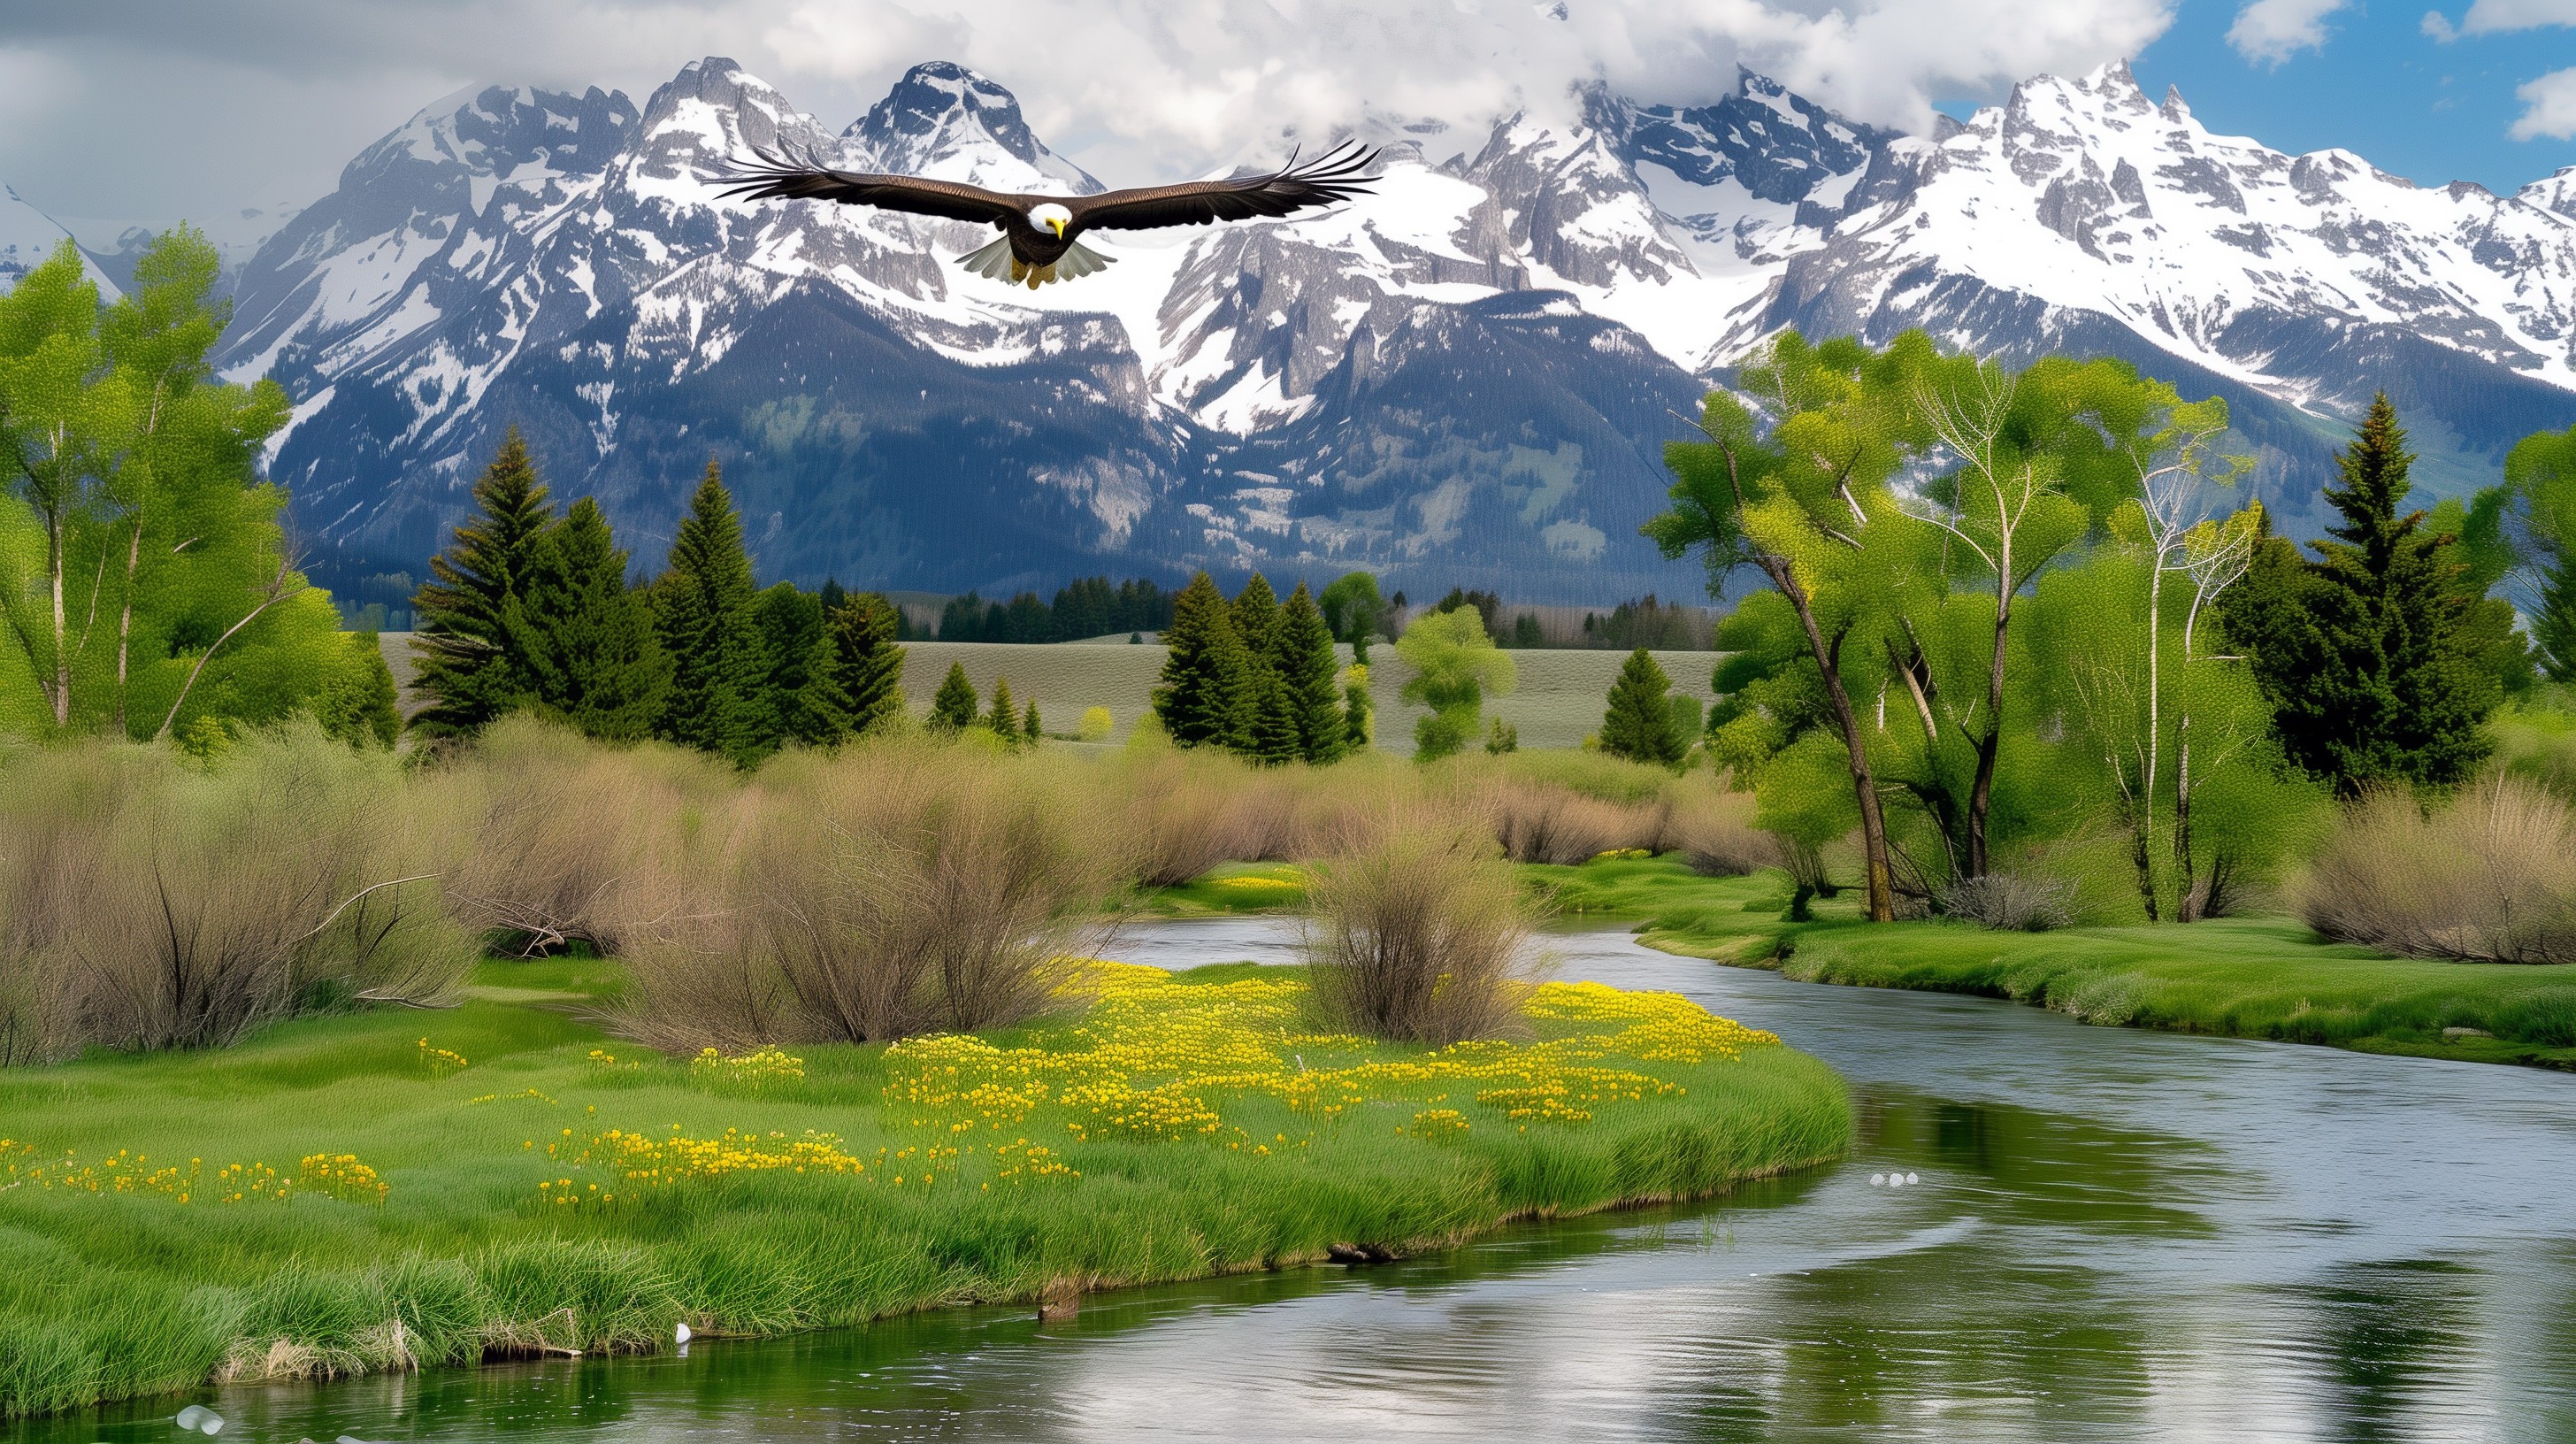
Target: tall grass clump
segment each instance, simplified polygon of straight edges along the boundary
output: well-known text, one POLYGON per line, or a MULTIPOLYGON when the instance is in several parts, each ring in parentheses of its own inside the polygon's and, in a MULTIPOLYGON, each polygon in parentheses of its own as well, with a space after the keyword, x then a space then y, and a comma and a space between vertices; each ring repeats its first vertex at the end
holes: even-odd
POLYGON ((1097 907, 1118 883, 1119 839, 1094 824, 1084 791, 1043 758, 1000 758, 971 747, 932 740, 900 739, 773 762, 738 799, 685 918, 653 932, 626 950, 638 992, 626 1020, 631 1033, 664 1047, 805 1039, 875 1043, 927 1032, 978 1031, 1022 1022, 1053 1005, 1070 962, 1098 950, 1108 932, 1097 907))
POLYGON ((693 828, 711 811, 721 810, 733 790, 729 770, 705 754, 656 745, 612 750, 565 728, 519 713, 497 721, 441 769, 435 782, 460 814, 452 820, 470 842, 445 884, 449 906, 461 921, 499 947, 529 956, 581 942, 614 954, 638 931, 669 919, 670 883, 693 828))
POLYGON ((447 995, 474 961, 471 943, 438 906, 445 837, 420 825, 420 792, 391 755, 347 747, 303 722, 247 734, 202 767, 164 749, 93 743, 16 755, 0 820, 0 937, 0 1025, 10 1061, 33 1061, 95 1042, 134 1050, 228 1045, 260 1022, 358 1000, 431 1001, 447 995))
POLYGON ((1514 1027, 1526 980, 1533 919, 1514 876, 1478 820, 1426 810, 1360 831, 1316 865, 1306 904, 1303 941, 1317 1003, 1336 1023, 1366 1035, 1398 1041, 1446 1044, 1501 1035, 1514 1027))
POLYGON ((2429 808, 2410 793, 2390 789, 2363 798, 2346 812, 2310 873, 2301 912, 2312 927, 2327 936, 2409 956, 2515 963, 2576 963, 2576 817, 2565 800, 2523 776, 2492 775, 2429 808))

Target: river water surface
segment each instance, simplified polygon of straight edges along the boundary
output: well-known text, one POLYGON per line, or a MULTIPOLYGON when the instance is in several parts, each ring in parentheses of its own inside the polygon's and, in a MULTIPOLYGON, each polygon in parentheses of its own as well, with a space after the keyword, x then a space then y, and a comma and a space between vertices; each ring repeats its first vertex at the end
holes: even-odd
MULTIPOLYGON (((1022 1311, 959 1310, 793 1340, 696 1344, 688 1357, 571 1361, 296 1387, 207 1390, 232 1439, 585 1441, 998 1439, 1039 1441, 1484 1439, 2089 1441, 2093 1440, 2576 1441, 2576 1078, 2520 1069, 2090 1027, 2024 1006, 1936 995, 1803 984, 1655 953, 1616 933, 1555 937, 1561 976, 1677 991, 1827 1059, 1852 1082, 1862 1114, 1850 1162, 1696 1207, 1521 1227, 1448 1255, 1366 1270, 1311 1269, 1087 1298, 1077 1320, 1040 1327, 1022 1311)), ((1288 956, 1283 924, 1259 919, 1165 925, 1132 935, 1121 957, 1166 966, 1288 956)), ((20 1440, 176 1439, 166 1402, 22 1426, 20 1440)))

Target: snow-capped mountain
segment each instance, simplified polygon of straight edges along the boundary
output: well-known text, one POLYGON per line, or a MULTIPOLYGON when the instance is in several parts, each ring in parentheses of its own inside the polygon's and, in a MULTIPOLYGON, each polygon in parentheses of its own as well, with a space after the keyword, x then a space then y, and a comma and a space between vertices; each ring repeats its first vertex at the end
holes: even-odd
POLYGON ((349 554, 341 573, 420 571, 506 425, 525 430, 559 494, 597 493, 648 566, 711 455, 735 486, 766 576, 989 592, 1097 570, 1267 569, 1276 578, 1369 566, 1416 590, 1465 582, 1541 601, 1690 586, 1635 530, 1662 502, 1661 443, 1721 368, 1781 325, 1881 336, 1918 324, 1953 342, 2018 357, 2057 347, 2122 355, 2198 394, 2225 393, 2266 456, 2271 500, 2312 493, 2339 420, 2383 385, 2407 408, 2436 486, 2462 484, 2521 433, 2576 418, 2576 170, 2501 199, 2471 186, 2422 191, 2338 152, 2294 158, 2201 129, 2177 97, 2151 104, 2120 65, 2071 82, 2044 77, 1933 139, 1861 127, 1749 73, 1718 103, 1684 109, 1588 92, 1573 123, 1510 116, 1480 135, 1394 126, 1373 196, 1292 221, 1099 236, 1107 273, 1034 292, 969 278, 949 262, 992 235, 976 226, 802 202, 733 203, 716 194, 724 161, 778 143, 851 167, 933 175, 1009 190, 1096 190, 1099 182, 1045 147, 1001 85, 956 65, 924 64, 838 134, 726 59, 689 65, 639 109, 623 96, 489 89, 437 103, 353 161, 336 190, 281 229, 245 271, 223 363, 233 375, 276 374, 299 404, 271 465, 309 527, 349 554))
MULTIPOLYGON (((26 273, 47 260, 63 241, 73 238, 68 230, 5 184, 0 184, 0 293, 11 289, 26 273)), ((84 255, 85 268, 91 279, 101 286, 102 294, 112 299, 119 293, 114 282, 84 255)))

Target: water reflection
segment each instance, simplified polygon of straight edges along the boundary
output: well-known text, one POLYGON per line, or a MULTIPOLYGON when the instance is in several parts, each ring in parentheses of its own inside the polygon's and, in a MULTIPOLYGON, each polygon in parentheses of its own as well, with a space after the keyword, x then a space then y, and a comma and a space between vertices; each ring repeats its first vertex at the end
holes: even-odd
MULTIPOLYGON (((2026 1008, 1928 995, 1807 986, 1644 952, 1618 935, 1557 938, 1567 975, 1678 989, 1823 1055, 1853 1079, 1862 1123, 1854 1162, 1827 1173, 1757 1184, 1713 1205, 1517 1229, 1449 1256, 1360 1272, 1309 1270, 1092 1298, 1076 1320, 1042 1326, 1018 1311, 956 1311, 765 1344, 698 1342, 687 1359, 582 1360, 326 1386, 210 1391, 234 1438, 633 1440, 1152 1439, 1996 1440, 2562 1441, 2576 1429, 2576 1080, 2533 1072, 2095 1029, 2026 1008), (1918 1171, 1920 1187, 1871 1188, 1870 1172, 1918 1171)), ((1224 919, 1142 934, 1125 955, 1161 964, 1285 955, 1276 924, 1224 919)), ((23 1440, 169 1437, 172 1403, 19 1427, 23 1440)))

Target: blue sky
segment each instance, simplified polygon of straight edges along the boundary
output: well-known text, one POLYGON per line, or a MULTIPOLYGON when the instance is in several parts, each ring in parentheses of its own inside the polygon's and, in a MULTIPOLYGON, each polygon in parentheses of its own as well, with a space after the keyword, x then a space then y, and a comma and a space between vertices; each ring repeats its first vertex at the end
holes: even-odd
MULTIPOLYGON (((2291 154, 2332 147, 2354 150, 2381 168, 2431 186, 2466 178, 2504 193, 2576 161, 2576 140, 2544 133, 2517 140, 2510 133, 2537 101, 2516 92, 2555 74, 2576 102, 2576 0, 2528 0, 2483 6, 2479 33, 2459 33, 2447 43, 2427 33, 2427 5, 2393 0, 2328 8, 2317 0, 2284 0, 2240 27, 2239 16, 2258 7, 2227 0, 2184 0, 2165 34, 2143 49, 2133 66, 2152 98, 2177 85, 2199 119, 2215 132, 2248 135, 2291 154), (2555 17, 2561 23, 2516 24, 2555 17)), ((2446 0, 2436 12, 2451 31, 2462 32, 2472 9, 2469 0, 2446 0)), ((1974 106, 1943 104, 1942 109, 1961 114, 1974 106)), ((2556 129, 2545 109, 2536 124, 2556 129)))

